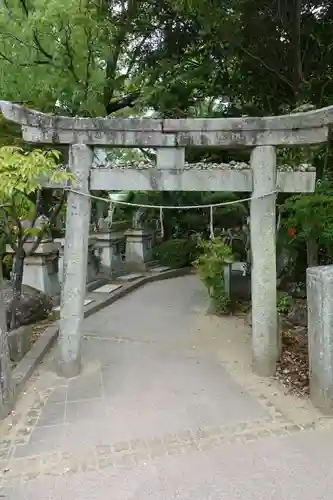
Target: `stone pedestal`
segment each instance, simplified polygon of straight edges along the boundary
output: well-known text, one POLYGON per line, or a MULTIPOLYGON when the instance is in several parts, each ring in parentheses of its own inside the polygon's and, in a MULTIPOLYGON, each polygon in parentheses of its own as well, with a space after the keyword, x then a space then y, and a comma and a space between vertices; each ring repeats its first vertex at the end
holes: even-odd
POLYGON ((333 293, 333 266, 321 266, 307 269, 307 292, 308 316, 309 369, 310 383, 310 397, 313 404, 326 414, 332 414, 333 408, 333 303, 332 299, 333 293))
POLYGON ((100 260, 100 270, 105 273, 113 277, 118 275, 122 271, 124 264, 124 253, 125 239, 123 231, 108 231, 110 232, 96 233, 95 238, 95 250, 97 255, 100 260))
POLYGON ((280 344, 278 336, 277 307, 276 252, 276 194, 271 194, 276 188, 276 152, 274 146, 260 146, 253 149, 251 156, 251 164, 253 179, 253 191, 252 195, 255 199, 251 200, 250 225, 252 264, 251 286, 252 294, 252 358, 254 371, 261 376, 274 376, 276 371, 276 363, 280 354, 280 344))
MULTIPOLYGON (((42 241, 32 255, 25 257, 23 275, 23 284, 30 286, 45 293, 50 296, 53 297, 60 293, 60 288, 58 268, 58 260, 59 246, 56 242, 50 241, 42 241)), ((7 244, 6 253, 14 253, 10 246, 7 244)), ((25 247, 28 251, 33 243, 26 242, 25 247)))
POLYGON ((152 260, 152 250, 153 234, 152 232, 139 229, 130 229, 125 232, 126 240, 126 268, 130 271, 145 271, 147 263, 152 260))

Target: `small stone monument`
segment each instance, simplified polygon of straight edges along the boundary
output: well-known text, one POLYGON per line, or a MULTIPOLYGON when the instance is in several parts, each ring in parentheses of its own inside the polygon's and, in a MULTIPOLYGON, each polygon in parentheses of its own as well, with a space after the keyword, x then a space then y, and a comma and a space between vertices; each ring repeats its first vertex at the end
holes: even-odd
MULTIPOLYGON (((37 240, 37 235, 32 235, 28 237, 24 246, 27 255, 24 261, 23 280, 23 284, 30 286, 45 293, 50 296, 54 296, 60 294, 60 286, 58 276, 58 264, 59 246, 52 239, 49 231, 46 231, 37 247, 32 254, 30 254, 37 240)), ((47 217, 41 216, 36 221, 33 227, 40 230, 47 222, 47 217)), ((21 222, 23 228, 27 229, 32 227, 32 221, 25 220, 21 222)), ((14 254, 14 250, 7 244, 6 253, 14 254)))
POLYGON ((103 229, 94 234, 95 246, 95 251, 100 261, 100 267, 101 271, 110 275, 113 277, 118 275, 123 270, 123 255, 122 248, 125 244, 124 229, 124 224, 120 222, 113 223, 112 228, 107 227, 107 222, 103 225, 99 226, 103 229))
POLYGON ((145 271, 147 267, 147 263, 152 260, 152 251, 153 233, 150 231, 142 229, 130 229, 125 232, 126 240, 126 255, 125 259, 127 271, 145 271))

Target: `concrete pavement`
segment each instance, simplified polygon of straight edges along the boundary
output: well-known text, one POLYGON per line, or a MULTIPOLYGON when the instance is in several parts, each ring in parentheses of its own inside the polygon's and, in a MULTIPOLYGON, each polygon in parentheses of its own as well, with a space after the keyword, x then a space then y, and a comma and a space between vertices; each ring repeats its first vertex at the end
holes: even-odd
POLYGON ((219 318, 206 315, 207 299, 204 290, 195 275, 149 284, 85 320, 83 350, 85 364, 83 374, 72 380, 59 379, 53 371, 53 352, 44 362, 29 383, 17 406, 17 410, 0 427, 0 496, 12 500, 69 500, 190 499, 291 499, 328 500, 332 497, 333 431, 331 420, 321 416, 308 401, 286 395, 273 379, 261 379, 251 373, 249 333, 243 318, 219 318))

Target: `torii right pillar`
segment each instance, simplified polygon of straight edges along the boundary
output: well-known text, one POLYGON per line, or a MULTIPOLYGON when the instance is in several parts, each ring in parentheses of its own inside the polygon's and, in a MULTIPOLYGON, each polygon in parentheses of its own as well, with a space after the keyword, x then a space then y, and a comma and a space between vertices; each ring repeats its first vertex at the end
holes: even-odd
POLYGON ((276 190, 276 151, 274 146, 258 146, 253 149, 251 156, 251 163, 253 182, 253 191, 252 195, 254 198, 251 202, 250 223, 252 262, 251 290, 252 300, 252 355, 253 369, 259 376, 275 376, 276 364, 280 355, 280 343, 277 316, 277 290, 276 267, 276 193, 261 198, 259 197, 276 190))

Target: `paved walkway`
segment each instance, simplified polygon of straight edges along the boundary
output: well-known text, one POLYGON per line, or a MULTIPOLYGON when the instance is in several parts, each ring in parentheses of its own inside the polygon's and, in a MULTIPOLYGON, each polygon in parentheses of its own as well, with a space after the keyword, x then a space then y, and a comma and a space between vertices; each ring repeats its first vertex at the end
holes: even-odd
POLYGON ((79 377, 69 381, 57 378, 53 371, 52 352, 31 380, 14 413, 0 428, 0 497, 12 500, 130 500, 171 500, 301 499, 331 500, 333 483, 333 431, 331 420, 322 418, 307 401, 286 396, 275 381, 259 378, 251 373, 248 330, 242 318, 217 318, 206 315, 207 303, 204 291, 195 275, 147 285, 86 320, 84 324, 84 373, 79 377))

